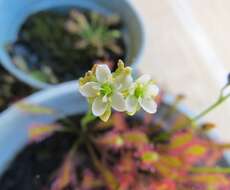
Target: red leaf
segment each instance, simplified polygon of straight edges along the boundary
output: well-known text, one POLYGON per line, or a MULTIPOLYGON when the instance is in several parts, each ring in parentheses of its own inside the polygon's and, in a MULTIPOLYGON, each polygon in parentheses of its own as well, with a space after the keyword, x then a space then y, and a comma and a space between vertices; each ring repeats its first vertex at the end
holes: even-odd
POLYGON ((83 177, 81 185, 81 189, 88 189, 86 190, 91 189, 99 188, 103 187, 104 183, 103 183, 102 179, 101 179, 97 176, 95 176, 93 172, 90 170, 86 169, 85 171, 84 169, 83 177))
POLYGON ((204 139, 199 138, 196 134, 189 131, 185 132, 175 134, 171 142, 169 153, 170 154, 172 155, 181 157, 186 164, 190 165, 202 160, 203 159, 204 159, 208 152, 209 147, 207 141, 204 139))
POLYGON ((74 152, 70 152, 68 156, 65 159, 61 167, 57 173, 57 176, 56 176, 54 181, 51 186, 51 190, 63 190, 67 187, 70 186, 74 187, 76 184, 76 179, 75 162, 75 154, 72 153, 74 152))
POLYGON ((153 183, 149 188, 149 190, 175 190, 177 189, 176 186, 175 182, 169 179, 163 179, 162 181, 153 183))

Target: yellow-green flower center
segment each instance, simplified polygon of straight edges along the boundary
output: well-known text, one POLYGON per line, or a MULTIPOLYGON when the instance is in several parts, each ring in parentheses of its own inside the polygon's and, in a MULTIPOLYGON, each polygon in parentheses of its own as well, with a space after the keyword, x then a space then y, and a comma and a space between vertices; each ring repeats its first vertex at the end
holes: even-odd
POLYGON ((108 83, 105 83, 101 85, 100 94, 103 96, 108 96, 112 95, 113 89, 112 85, 108 83))
POLYGON ((136 98, 143 97, 144 95, 144 86, 142 84, 138 84, 135 89, 134 94, 136 98))

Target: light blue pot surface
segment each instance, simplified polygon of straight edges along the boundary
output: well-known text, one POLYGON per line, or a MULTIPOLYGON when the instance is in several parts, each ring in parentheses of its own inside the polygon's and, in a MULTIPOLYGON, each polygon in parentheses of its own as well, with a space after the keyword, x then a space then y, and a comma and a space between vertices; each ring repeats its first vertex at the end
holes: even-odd
POLYGON ((43 123, 41 124, 51 123, 62 117, 66 116, 85 112, 87 107, 87 103, 83 97, 78 93, 78 87, 76 81, 63 84, 57 86, 44 91, 39 92, 23 100, 24 103, 31 103, 36 105, 40 105, 55 110, 56 114, 54 115, 33 114, 24 112, 14 105, 2 113, 1 112, 0 119, 0 176, 7 167, 9 163, 21 149, 25 146, 28 141, 28 126, 35 123, 43 123))
POLYGON ((142 54, 144 43, 144 37, 143 26, 139 16, 137 14, 134 7, 132 1, 126 0, 0 0, 0 61, 5 68, 19 79, 32 86, 36 88, 47 88, 52 86, 46 83, 41 82, 31 77, 16 67, 12 62, 8 54, 5 50, 5 45, 16 40, 18 32, 21 26, 29 16, 33 14, 43 10, 59 8, 68 7, 77 7, 84 8, 97 11, 102 13, 107 14, 115 13, 121 16, 121 17, 124 22, 125 28, 128 29, 124 33, 127 46, 128 54, 126 62, 130 64, 134 67, 140 61, 142 54))

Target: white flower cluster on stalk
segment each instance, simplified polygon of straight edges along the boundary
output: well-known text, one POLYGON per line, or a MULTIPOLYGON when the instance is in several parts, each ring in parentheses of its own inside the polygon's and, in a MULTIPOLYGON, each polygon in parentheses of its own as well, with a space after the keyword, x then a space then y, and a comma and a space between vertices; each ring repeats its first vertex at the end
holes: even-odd
POLYGON ((125 67, 123 62, 119 60, 117 69, 112 74, 109 68, 106 64, 101 64, 96 65, 81 78, 79 82, 80 93, 87 98, 92 110, 93 115, 100 117, 103 121, 107 121, 110 117, 112 108, 117 111, 122 112, 126 112, 130 115, 134 115, 142 107, 147 113, 155 113, 157 109, 157 105, 154 99, 159 93, 159 89, 153 81, 149 75, 144 75, 140 77, 135 81, 132 76, 132 69, 129 67, 125 67))

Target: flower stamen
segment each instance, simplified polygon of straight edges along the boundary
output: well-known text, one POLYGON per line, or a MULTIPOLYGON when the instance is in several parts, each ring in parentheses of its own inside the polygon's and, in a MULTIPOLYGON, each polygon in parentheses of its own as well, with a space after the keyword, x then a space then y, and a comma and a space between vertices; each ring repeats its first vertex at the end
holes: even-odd
POLYGON ((135 87, 135 91, 134 94, 136 98, 143 97, 144 95, 144 86, 142 84, 138 84, 136 88, 135 87))
POLYGON ((105 83, 101 85, 100 93, 104 98, 104 96, 108 96, 112 95, 113 91, 113 89, 112 85, 108 83, 105 83))

